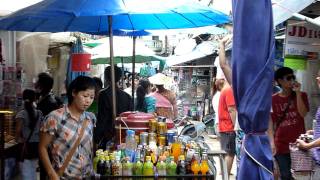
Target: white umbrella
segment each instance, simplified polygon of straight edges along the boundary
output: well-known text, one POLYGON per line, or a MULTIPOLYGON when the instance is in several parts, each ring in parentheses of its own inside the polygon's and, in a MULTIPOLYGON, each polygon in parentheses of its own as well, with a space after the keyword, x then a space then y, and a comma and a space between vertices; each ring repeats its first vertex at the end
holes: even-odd
MULTIPOLYGON (((132 38, 128 37, 121 37, 115 36, 113 37, 114 45, 114 57, 131 57, 132 55, 133 47, 132 38)), ((91 49, 90 52, 93 56, 92 55, 92 59, 101 58, 109 58, 110 56, 109 50, 110 50, 109 38, 104 38, 102 39, 101 40, 102 44, 96 47, 91 49)), ((155 55, 154 51, 147 47, 143 41, 137 40, 136 43, 136 55, 143 55, 150 56, 155 55)))

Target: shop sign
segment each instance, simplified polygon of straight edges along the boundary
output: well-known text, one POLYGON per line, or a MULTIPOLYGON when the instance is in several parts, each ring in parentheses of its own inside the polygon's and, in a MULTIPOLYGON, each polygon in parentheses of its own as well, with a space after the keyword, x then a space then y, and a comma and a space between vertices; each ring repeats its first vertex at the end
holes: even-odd
POLYGON ((318 59, 318 53, 320 50, 320 27, 314 25, 309 23, 299 21, 295 21, 289 20, 288 23, 286 31, 285 48, 285 55, 300 55, 308 57, 308 59, 318 59))

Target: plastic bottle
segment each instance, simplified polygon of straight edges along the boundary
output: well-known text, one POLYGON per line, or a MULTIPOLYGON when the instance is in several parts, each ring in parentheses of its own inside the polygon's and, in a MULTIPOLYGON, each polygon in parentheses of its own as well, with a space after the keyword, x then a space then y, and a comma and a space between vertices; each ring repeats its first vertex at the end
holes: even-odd
POLYGON ((143 164, 140 159, 140 157, 136 157, 136 161, 133 166, 133 175, 139 175, 139 176, 143 175, 143 164))
POLYGON ((146 156, 146 161, 143 166, 143 175, 146 176, 152 176, 154 175, 154 171, 152 161, 151 163, 151 158, 150 156, 146 156))
POLYGON ((145 162, 146 157, 148 152, 147 151, 147 146, 143 145, 145 146, 142 146, 142 148, 140 154, 141 152, 140 159, 143 163, 144 162, 145 162))
POLYGON ((97 166, 100 159, 99 155, 98 155, 94 157, 93 162, 93 168, 95 173, 97 173, 97 166))
POLYGON ((172 176, 176 175, 177 164, 175 163, 173 155, 172 157, 171 155, 170 160, 171 160, 169 164, 167 164, 167 170, 166 168, 167 175, 171 175, 172 176))
POLYGON ((137 162, 138 158, 140 161, 141 157, 142 145, 138 145, 137 150, 136 148, 135 156, 133 162, 137 162))
POLYGON ((109 156, 105 156, 105 175, 112 175, 111 165, 110 158, 109 156))
POLYGON ((150 135, 149 140, 149 147, 151 151, 156 152, 157 150, 157 143, 155 138, 152 138, 150 135))
POLYGON ((97 174, 104 175, 105 173, 106 168, 105 167, 105 159, 101 154, 99 157, 99 160, 97 164, 97 174))
POLYGON ((208 157, 206 153, 203 153, 201 162, 200 169, 202 175, 206 175, 208 173, 209 169, 208 161, 208 157))
POLYGON ((166 158, 170 157, 170 147, 169 146, 165 146, 165 148, 163 154, 165 157, 166 155, 166 158))
POLYGON ((122 175, 125 176, 131 176, 133 175, 132 168, 133 170, 133 166, 131 162, 130 163, 130 158, 128 157, 126 157, 126 161, 122 164, 122 175))
POLYGON ((197 120, 200 121, 202 120, 203 112, 202 108, 201 103, 197 103, 197 120))
POLYGON ((101 156, 103 152, 103 150, 102 149, 98 149, 96 152, 96 155, 93 160, 93 166, 94 172, 98 173, 97 172, 97 166, 99 159, 101 156))
POLYGON ((174 136, 174 141, 171 148, 172 150, 172 154, 170 155, 174 156, 174 161, 177 162, 179 157, 181 153, 181 144, 178 140, 178 137, 176 136, 174 136))
POLYGON ((137 148, 137 144, 135 138, 135 131, 131 130, 127 130, 126 143, 125 151, 125 155, 126 157, 130 157, 130 161, 132 162, 134 158, 135 149, 137 148))
POLYGON ((199 160, 200 162, 199 157, 200 159, 198 152, 195 152, 194 156, 194 160, 191 165, 191 171, 192 171, 194 175, 198 175, 198 174, 200 170, 200 167, 199 160))
POLYGON ((161 156, 160 158, 159 156, 159 162, 158 162, 156 167, 157 169, 158 175, 161 176, 165 176, 166 174, 166 167, 165 158, 166 160, 165 156, 161 156))
POLYGON ((115 163, 112 164, 112 175, 117 176, 123 175, 122 174, 122 165, 120 161, 120 156, 116 156, 116 160, 115 163))
POLYGON ((184 155, 181 155, 180 154, 178 163, 177 168, 177 174, 180 175, 184 175, 188 174, 186 172, 186 168, 185 159, 184 155))

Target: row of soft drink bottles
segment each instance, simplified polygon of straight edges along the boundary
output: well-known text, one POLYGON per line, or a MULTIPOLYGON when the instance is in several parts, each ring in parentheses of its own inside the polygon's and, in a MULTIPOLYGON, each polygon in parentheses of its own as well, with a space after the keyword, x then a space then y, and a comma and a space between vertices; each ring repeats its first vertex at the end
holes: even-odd
POLYGON ((174 136, 174 141, 167 146, 158 145, 153 138, 149 139, 148 145, 137 145, 134 138, 135 132, 131 130, 127 130, 126 143, 119 145, 117 151, 109 152, 110 151, 97 150, 93 165, 96 173, 102 175, 108 175, 129 176, 133 175, 144 176, 149 176, 156 175, 163 176, 168 175, 172 176, 175 175, 200 174, 204 175, 208 174, 209 170, 207 151, 206 149, 201 149, 195 142, 189 141, 187 143, 183 143, 181 138, 174 136))

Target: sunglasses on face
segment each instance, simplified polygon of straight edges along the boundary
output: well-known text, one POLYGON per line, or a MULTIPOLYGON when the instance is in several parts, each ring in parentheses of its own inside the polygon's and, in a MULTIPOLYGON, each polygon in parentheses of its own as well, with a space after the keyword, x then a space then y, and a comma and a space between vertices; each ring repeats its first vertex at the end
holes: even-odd
POLYGON ((284 79, 288 81, 295 80, 296 79, 295 75, 290 75, 283 78, 284 79))

